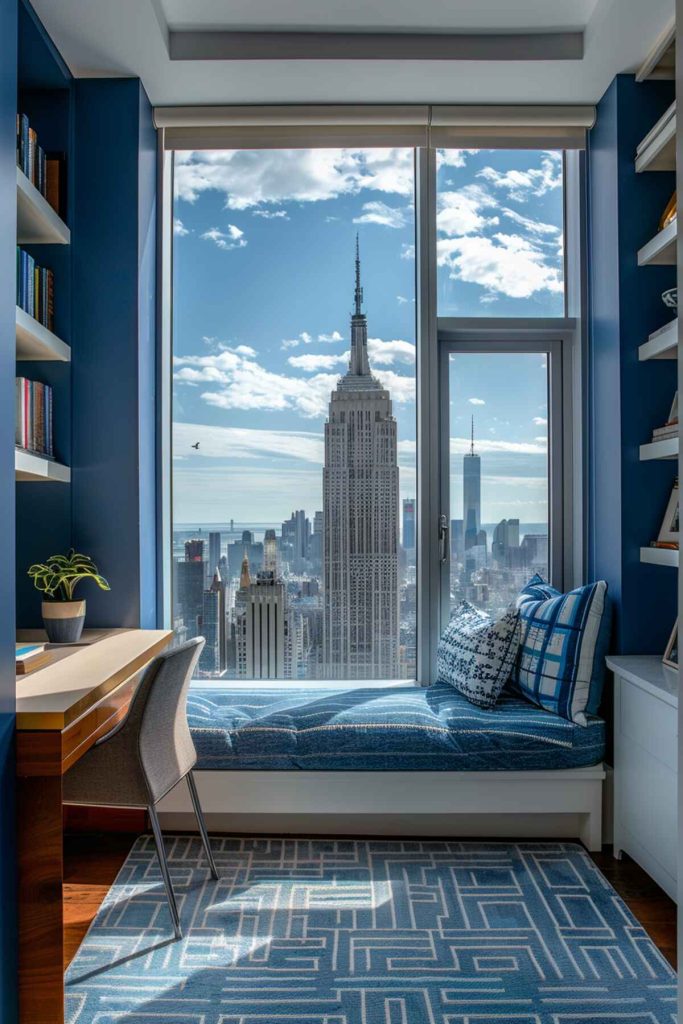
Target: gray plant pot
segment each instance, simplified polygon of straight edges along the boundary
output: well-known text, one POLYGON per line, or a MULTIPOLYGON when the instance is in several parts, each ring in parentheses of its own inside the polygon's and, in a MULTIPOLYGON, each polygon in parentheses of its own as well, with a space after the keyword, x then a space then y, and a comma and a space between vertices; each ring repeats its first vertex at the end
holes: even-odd
POLYGON ((69 601, 42 602, 42 615, 49 643, 70 644, 77 643, 80 639, 85 621, 86 605, 86 600, 69 601))

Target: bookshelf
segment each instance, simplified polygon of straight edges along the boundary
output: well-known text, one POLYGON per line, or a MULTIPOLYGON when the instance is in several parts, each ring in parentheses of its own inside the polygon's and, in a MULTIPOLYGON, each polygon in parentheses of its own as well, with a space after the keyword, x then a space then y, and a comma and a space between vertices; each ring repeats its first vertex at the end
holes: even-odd
POLYGON ((638 266, 642 267, 654 265, 661 266, 675 266, 677 261, 676 256, 677 234, 677 220, 675 219, 660 231, 643 246, 639 250, 637 256, 638 266))
POLYGON ((659 440, 644 444, 640 446, 640 461, 677 459, 679 454, 679 439, 676 437, 659 440))
POLYGON ((674 320, 649 335, 648 341, 639 346, 639 361, 646 361, 652 359, 662 359, 677 360, 678 342, 678 317, 674 320))
POLYGON ((679 564, 679 550, 664 549, 647 547, 640 548, 640 561, 647 564, 677 568, 679 564))
POLYGON ((69 345, 18 306, 16 306, 16 361, 56 361, 69 362, 71 358, 71 350, 69 345))
POLYGON ((18 166, 16 170, 17 182, 17 242, 22 245, 35 244, 48 244, 69 245, 71 241, 70 230, 64 222, 18 166))
POLYGON ((69 467, 45 457, 26 451, 15 449, 15 480, 22 482, 39 482, 70 483, 71 475, 69 467))

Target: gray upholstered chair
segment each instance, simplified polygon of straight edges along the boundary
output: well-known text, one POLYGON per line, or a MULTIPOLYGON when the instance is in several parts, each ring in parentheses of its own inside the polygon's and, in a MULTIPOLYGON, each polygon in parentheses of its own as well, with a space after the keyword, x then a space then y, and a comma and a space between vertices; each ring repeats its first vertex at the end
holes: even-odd
POLYGON ((105 806, 146 808, 150 818, 162 875, 166 889, 176 937, 182 938, 179 915, 170 877, 163 839, 155 806, 177 783, 186 778, 205 851, 213 878, 218 876, 192 772, 197 758, 186 715, 186 695, 196 665, 205 642, 203 638, 195 638, 155 658, 144 672, 131 701, 127 715, 117 726, 99 740, 65 775, 63 781, 63 800, 67 803, 105 806))

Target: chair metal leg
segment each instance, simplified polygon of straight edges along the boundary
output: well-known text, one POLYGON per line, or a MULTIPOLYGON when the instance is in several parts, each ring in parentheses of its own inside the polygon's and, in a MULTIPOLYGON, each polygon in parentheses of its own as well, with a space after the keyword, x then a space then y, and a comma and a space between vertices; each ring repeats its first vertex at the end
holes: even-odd
POLYGON ((212 875, 214 879, 218 879, 219 877, 211 848, 202 810, 192 771, 187 774, 187 780, 194 811, 198 824, 203 844, 207 857, 212 875))
POLYGON ((162 876, 166 890, 176 939, 182 939, 180 919, 169 871, 163 837, 155 807, 150 805, 148 809, 162 876))

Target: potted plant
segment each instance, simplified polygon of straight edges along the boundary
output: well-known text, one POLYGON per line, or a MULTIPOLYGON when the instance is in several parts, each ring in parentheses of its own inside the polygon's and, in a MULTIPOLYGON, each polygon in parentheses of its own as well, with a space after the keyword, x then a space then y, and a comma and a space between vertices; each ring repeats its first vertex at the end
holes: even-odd
POLYGON ((71 549, 67 555, 53 555, 43 564, 34 564, 27 571, 37 590, 45 595, 42 605, 42 616, 48 640, 53 643, 76 643, 80 638, 83 628, 86 610, 86 600, 74 600, 74 589, 83 580, 92 578, 102 590, 108 591, 110 587, 106 579, 101 575, 92 559, 71 549))

